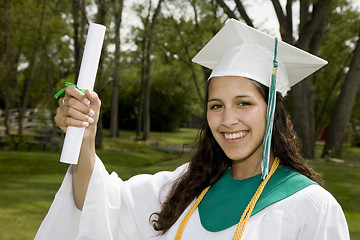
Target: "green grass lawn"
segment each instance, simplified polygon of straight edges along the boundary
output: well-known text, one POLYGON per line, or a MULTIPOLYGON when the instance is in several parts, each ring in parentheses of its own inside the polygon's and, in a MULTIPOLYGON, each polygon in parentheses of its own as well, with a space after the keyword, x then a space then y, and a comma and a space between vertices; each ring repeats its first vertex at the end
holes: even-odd
MULTIPOLYGON (((40 224, 47 212, 68 166, 59 162, 60 151, 41 151, 35 149, 31 152, 26 151, 26 147, 19 147, 20 151, 0 151, 0 224, 1 228, 0 235, 0 240, 21 239, 33 239, 40 224)), ((177 147, 181 149, 184 144, 192 144, 196 135, 196 130, 183 129, 175 133, 152 133, 151 140, 145 143, 134 141, 134 133, 129 131, 121 131, 121 137, 116 139, 104 138, 104 150, 97 152, 107 168, 109 172, 116 171, 124 180, 136 174, 143 173, 154 173, 161 170, 172 170, 187 160, 189 155, 160 150, 161 147, 177 147)), ((351 239, 360 239, 360 148, 348 148, 343 156, 347 164, 337 164, 322 162, 317 158, 313 165, 323 176, 326 181, 325 188, 332 193, 343 207, 351 232, 351 239)), ((317 144, 316 156, 320 155, 321 144, 317 144)))

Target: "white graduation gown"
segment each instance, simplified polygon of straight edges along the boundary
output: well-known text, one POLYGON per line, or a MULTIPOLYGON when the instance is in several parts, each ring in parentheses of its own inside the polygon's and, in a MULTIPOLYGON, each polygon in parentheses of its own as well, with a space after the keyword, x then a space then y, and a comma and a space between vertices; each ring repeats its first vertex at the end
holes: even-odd
MULTIPOLYGON (((186 210, 179 219, 167 233, 161 236, 153 229, 149 221, 150 214, 160 210, 160 202, 164 200, 173 181, 186 170, 187 164, 180 167, 173 172, 160 172, 153 175, 141 175, 135 176, 126 181, 122 181, 115 172, 109 175, 101 161, 97 157, 82 212, 75 207, 72 191, 72 176, 70 167, 47 215, 40 226, 35 239, 68 240, 74 239, 79 240, 144 240, 152 239, 161 240, 173 240, 180 223, 190 206, 186 210)), ((310 185, 287 198, 271 205, 249 218, 242 240, 287 240, 291 239, 312 240, 344 240, 350 239, 347 224, 341 207, 331 194, 318 185, 310 185)), ((197 209, 188 221, 182 236, 182 240, 232 240, 236 226, 217 232, 210 232, 203 228, 201 224, 197 209)))

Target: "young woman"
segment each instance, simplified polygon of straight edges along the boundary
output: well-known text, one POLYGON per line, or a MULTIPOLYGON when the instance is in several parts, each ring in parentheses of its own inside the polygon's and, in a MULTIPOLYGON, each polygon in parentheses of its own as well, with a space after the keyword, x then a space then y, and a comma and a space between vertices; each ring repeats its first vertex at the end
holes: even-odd
POLYGON ((284 43, 255 30, 231 19, 210 42, 195 56, 193 60, 213 70, 208 82, 206 121, 200 135, 198 150, 189 163, 181 166, 172 172, 160 172, 153 175, 138 175, 124 182, 114 173, 108 174, 100 159, 96 156, 94 143, 98 116, 101 104, 96 94, 88 92, 84 95, 73 86, 67 87, 65 97, 61 99, 55 120, 59 127, 66 131, 67 126, 86 127, 78 164, 70 167, 50 209, 35 238, 40 239, 127 239, 132 240, 155 239, 207 239, 308 239, 349 239, 347 224, 340 206, 330 193, 321 187, 321 178, 307 165, 300 153, 300 144, 285 109, 283 96, 290 87, 325 64, 325 61, 284 43))

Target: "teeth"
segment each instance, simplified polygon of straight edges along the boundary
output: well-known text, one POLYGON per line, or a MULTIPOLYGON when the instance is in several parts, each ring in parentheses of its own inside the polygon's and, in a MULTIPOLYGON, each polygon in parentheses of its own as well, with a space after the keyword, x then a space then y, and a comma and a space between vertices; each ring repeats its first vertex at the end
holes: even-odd
POLYGON ((225 133, 224 135, 226 140, 227 139, 232 139, 241 138, 245 136, 245 132, 238 132, 236 133, 225 133))

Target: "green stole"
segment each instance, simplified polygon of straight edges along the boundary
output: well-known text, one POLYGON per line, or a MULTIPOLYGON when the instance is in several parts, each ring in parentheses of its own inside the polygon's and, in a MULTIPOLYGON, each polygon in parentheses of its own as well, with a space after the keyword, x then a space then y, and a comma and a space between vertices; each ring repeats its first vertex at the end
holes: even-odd
MULTIPOLYGON (((209 190, 199 205, 198 209, 202 226, 207 230, 213 232, 221 231, 230 227, 238 223, 243 212, 261 183, 261 174, 242 180, 234 180, 231 175, 229 168, 224 174, 209 190)), ((282 200, 290 196, 308 186, 316 183, 289 167, 279 167, 270 179, 264 189, 264 190, 256 204, 251 215, 255 214, 272 204, 282 200)))

